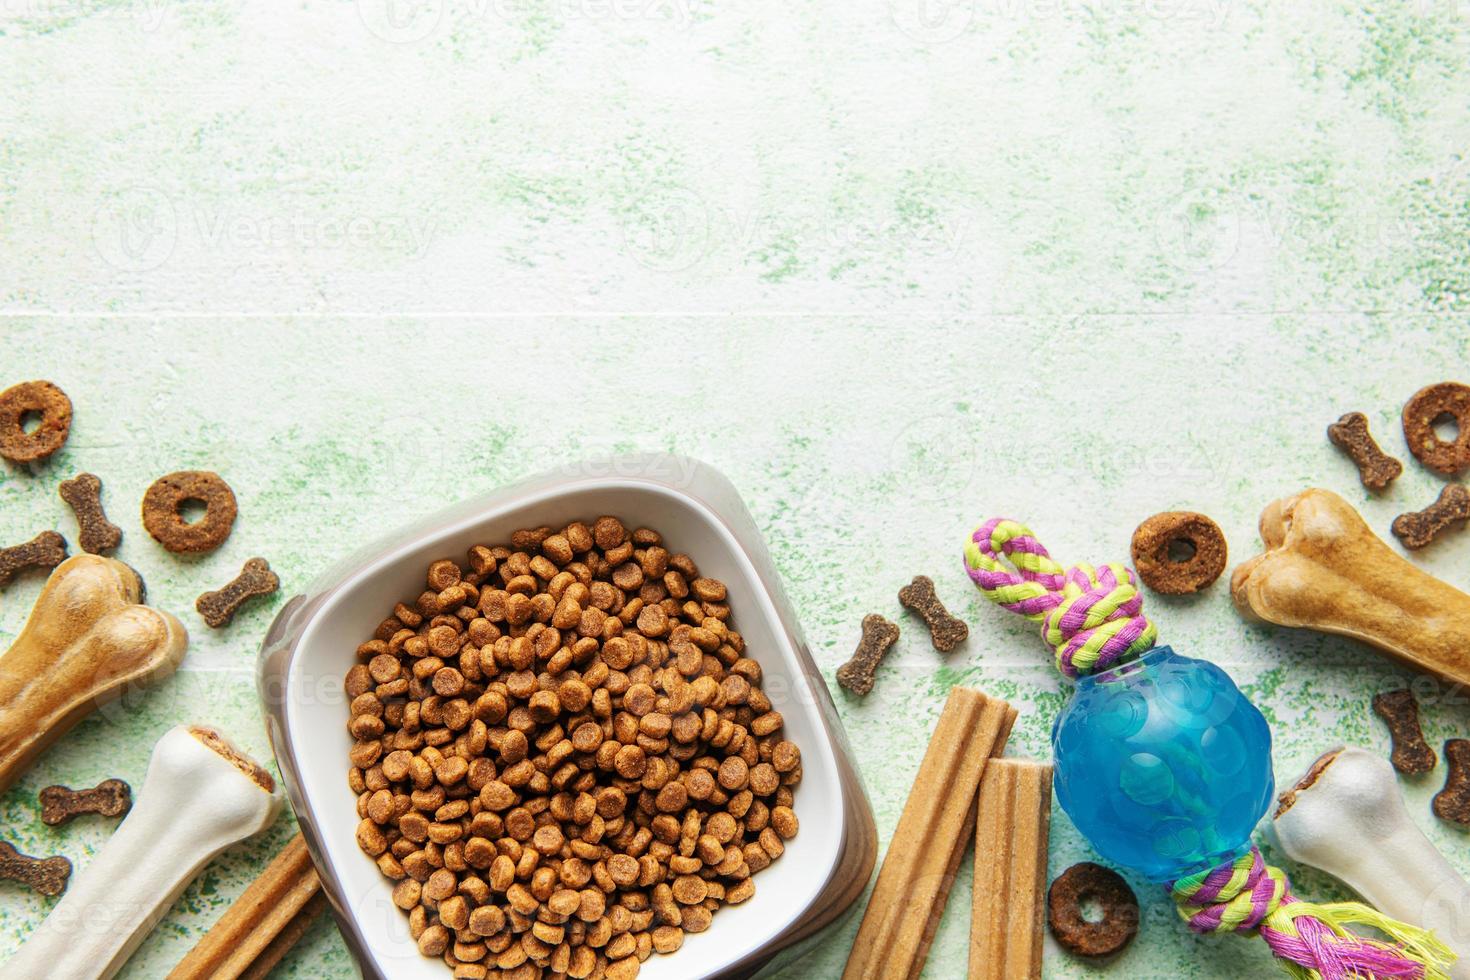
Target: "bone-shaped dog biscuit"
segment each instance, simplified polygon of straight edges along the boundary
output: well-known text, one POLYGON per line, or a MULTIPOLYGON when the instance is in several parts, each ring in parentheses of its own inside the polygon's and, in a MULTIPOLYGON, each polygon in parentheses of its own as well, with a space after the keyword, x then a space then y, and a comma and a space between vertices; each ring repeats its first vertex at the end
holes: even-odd
POLYGON ((1367 417, 1362 412, 1351 412, 1344 415, 1327 429, 1330 441, 1344 451, 1358 468, 1362 484, 1370 490, 1381 490, 1401 474, 1402 464, 1382 451, 1370 433, 1367 417))
POLYGON ((269 595, 275 592, 279 586, 279 577, 271 570, 266 559, 256 557, 248 560, 237 577, 219 590, 201 594, 196 601, 196 608, 210 627, 219 628, 228 624, 241 606, 252 597, 269 595))
POLYGON ((62 482, 59 487, 59 495, 74 511, 80 530, 78 542, 84 553, 100 554, 117 548, 121 541, 122 533, 120 528, 107 519, 101 503, 101 480, 91 473, 83 473, 71 479, 62 482))
POLYGON ((54 568, 67 557, 67 547, 65 539, 57 532, 49 530, 42 532, 29 541, 0 550, 0 587, 7 585, 18 572, 31 568, 54 568))
POLYGON ((898 598, 901 604, 919 614, 925 621, 930 631, 932 644, 937 651, 948 653, 969 636, 967 624, 950 614, 937 596, 933 581, 927 576, 919 575, 899 591, 898 598))
POLYGON ((899 627, 876 614, 869 614, 862 620, 862 637, 852 657, 836 671, 836 677, 839 684, 853 693, 862 696, 870 693, 874 684, 874 674, 882 658, 899 637, 899 627))
POLYGON ((1470 684, 1470 596, 1417 568, 1376 536, 1350 504, 1329 490, 1312 489, 1269 505, 1262 514, 1259 528, 1266 550, 1234 569, 1231 586, 1236 607, 1245 616, 1285 626, 1308 628, 1352 637, 1376 647, 1410 665, 1453 682, 1470 684))
POLYGON ((44 895, 54 897, 62 894, 66 889, 72 869, 70 860, 62 856, 38 858, 22 854, 12 845, 0 840, 0 878, 19 882, 44 895))
POLYGON ((1470 490, 1460 484, 1447 484, 1434 504, 1418 512, 1403 514, 1396 518, 1391 526, 1392 533, 1408 548, 1415 549, 1427 546, 1446 529, 1453 524, 1470 520, 1470 490))
POLYGON ((1470 740, 1456 738, 1447 740, 1444 746, 1444 753, 1448 769, 1444 787, 1432 800, 1432 811, 1440 818, 1461 824, 1470 825, 1470 740))
POLYGON ((1392 740, 1390 761, 1395 769, 1406 774, 1419 774, 1431 771, 1437 765, 1437 757, 1423 737, 1418 714, 1418 703, 1408 688, 1376 694, 1372 700, 1372 709, 1388 726, 1392 740))
POLYGON ((40 791, 39 800, 42 807, 42 822, 50 826, 61 825, 82 814, 97 814, 109 817, 117 817, 126 814, 131 806, 131 789, 125 781, 118 779, 108 779, 91 789, 75 790, 59 785, 47 786, 40 791))
POLYGON ((49 577, 17 639, 0 658, 0 793, 10 787, 36 756, 88 714, 132 687, 150 684, 172 673, 186 652, 187 633, 177 619, 167 613, 138 604, 142 582, 129 566, 112 559, 81 553, 61 563, 49 577))

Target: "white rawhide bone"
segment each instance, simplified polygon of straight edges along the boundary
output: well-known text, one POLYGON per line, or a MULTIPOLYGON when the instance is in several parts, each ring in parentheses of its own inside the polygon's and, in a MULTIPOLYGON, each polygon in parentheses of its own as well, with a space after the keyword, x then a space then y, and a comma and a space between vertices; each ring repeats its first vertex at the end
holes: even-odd
POLYGON ((1431 930, 1461 958, 1449 970, 1454 980, 1470 980, 1470 887, 1412 820, 1402 802, 1394 770, 1386 760, 1359 747, 1334 748, 1317 760, 1294 788, 1283 795, 1272 825, 1284 852, 1294 860, 1328 872, 1351 887, 1380 912, 1399 920, 1431 930))
POLYGON ((1470 684, 1470 596, 1412 565, 1376 536, 1350 504, 1329 490, 1311 489, 1269 505, 1260 518, 1260 533, 1267 550, 1234 569, 1231 585, 1233 598, 1241 614, 1283 626, 1308 628, 1349 636, 1372 645, 1414 667, 1455 682, 1470 684))
POLYGON ((179 726, 166 733, 155 746, 138 800, 127 817, 45 920, 0 972, 8 980, 103 980, 114 975, 205 864, 223 849, 268 827, 274 818, 280 798, 269 774, 212 730, 198 726, 179 726))

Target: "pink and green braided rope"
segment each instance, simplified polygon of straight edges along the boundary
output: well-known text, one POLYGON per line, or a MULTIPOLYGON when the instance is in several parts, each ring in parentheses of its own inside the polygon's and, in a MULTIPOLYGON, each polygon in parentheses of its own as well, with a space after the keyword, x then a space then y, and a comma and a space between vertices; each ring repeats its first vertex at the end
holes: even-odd
MULTIPOLYGON (((1455 955, 1429 932, 1393 920, 1360 903, 1313 904, 1300 901, 1290 891, 1285 872, 1266 863, 1254 845, 1238 859, 1175 881, 1168 887, 1182 919, 1196 932, 1259 934, 1288 974, 1301 980, 1449 979, 1445 969, 1455 955), (1387 943, 1349 933, 1349 924, 1370 926, 1389 938, 1387 943)), ((1012 520, 996 518, 979 525, 963 549, 967 572, 983 594, 998 605, 1041 624, 1041 635, 1054 652, 1058 670, 1072 678, 1104 671, 1135 659, 1156 645, 1158 631, 1142 611, 1142 598, 1132 571, 1122 564, 1063 566, 1053 560, 1028 527, 1012 520)))

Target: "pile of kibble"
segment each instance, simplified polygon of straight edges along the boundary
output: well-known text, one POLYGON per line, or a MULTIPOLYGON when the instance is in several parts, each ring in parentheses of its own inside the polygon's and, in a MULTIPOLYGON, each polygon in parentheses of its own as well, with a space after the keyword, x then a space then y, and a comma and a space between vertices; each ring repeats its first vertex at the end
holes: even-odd
POLYGON ((704 932, 720 905, 744 902, 754 894, 753 875, 779 856, 799 825, 791 804, 802 768, 798 746, 781 738, 782 718, 761 688, 761 670, 732 626, 725 584, 701 576, 689 555, 667 552, 658 533, 602 516, 593 524, 517 531, 507 547, 474 546, 464 568, 450 559, 429 566, 426 590, 412 604, 400 603, 365 644, 345 679, 354 738, 349 781, 358 798, 358 844, 396 884, 393 894, 423 955, 443 958, 459 978, 633 978, 648 955, 678 950, 686 933, 704 932))

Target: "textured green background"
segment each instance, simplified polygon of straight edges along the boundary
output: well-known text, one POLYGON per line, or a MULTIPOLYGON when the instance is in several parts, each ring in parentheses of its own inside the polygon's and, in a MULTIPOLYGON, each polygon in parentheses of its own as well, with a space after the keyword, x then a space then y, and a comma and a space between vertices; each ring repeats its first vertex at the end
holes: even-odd
MULTIPOLYGON (((1405 457, 1396 411, 1419 385, 1466 373, 1470 177, 1460 156, 1470 132, 1469 23, 1455 4, 1144 0, 718 4, 704 0, 453 0, 441 3, 0 1, 0 386, 46 376, 72 394, 77 417, 67 449, 43 467, 0 469, 0 542, 73 527, 55 485, 80 469, 96 472, 153 602, 181 614, 195 638, 182 673, 153 694, 84 723, 0 801, 2 835, 32 854, 64 853, 83 866, 111 827, 92 818, 58 831, 39 824, 35 790, 118 775, 138 784, 154 739, 179 720, 216 722, 256 754, 268 755, 249 672, 277 599, 212 632, 192 612, 192 599, 261 553, 294 591, 365 538, 466 495, 601 451, 670 450, 705 459, 732 477, 766 536, 826 676, 850 654, 862 614, 882 611, 905 629, 867 701, 836 697, 886 841, 947 687, 962 681, 1014 699, 1024 710, 1011 751, 1040 756, 1062 692, 1028 626, 984 605, 962 572, 958 549, 973 524, 995 512, 1027 519, 1061 560, 1123 559, 1133 526, 1153 511, 1188 506, 1218 519, 1238 561, 1258 548, 1254 519, 1268 500, 1317 483, 1360 503, 1375 529, 1432 499, 1441 483, 1413 463, 1383 499, 1370 502, 1322 429, 1346 409, 1365 410, 1387 449, 1405 457), (220 470, 237 489, 242 515, 226 546, 196 561, 171 558, 141 531, 137 502, 153 477, 193 466, 220 470), (941 658, 893 595, 916 572, 931 574, 973 638, 941 658)), ((1385 749, 1367 699, 1405 676, 1352 642, 1243 626, 1219 586, 1191 600, 1149 599, 1166 640, 1226 664, 1274 724, 1276 769, 1287 780, 1336 740, 1385 749)), ((1269 972, 1262 943, 1192 938, 1154 889, 1133 881, 1145 905, 1141 937, 1116 963, 1086 966, 1048 943, 1046 975, 1235 978, 1269 972)), ((130 978, 162 975, 291 832, 284 821, 267 838, 233 849, 209 867, 128 966, 130 978)), ((769 976, 836 976, 857 926, 851 915, 769 976)), ((957 885, 925 975, 952 978, 964 970, 969 887, 957 885)), ((322 922, 287 962, 287 977, 344 977, 351 971, 334 929, 322 922)), ((0 883, 0 956, 22 941, 51 903, 0 883)), ((1404 785, 1414 817, 1465 871, 1465 840, 1428 813, 1440 773, 1404 785)), ((1465 734, 1465 695, 1423 684, 1429 739, 1465 734)), ((0 643, 14 638, 41 583, 29 576, 0 593, 0 643)), ((1470 541, 1436 545, 1415 560, 1463 588, 1470 541)), ((1052 872, 1091 855, 1060 813, 1052 835, 1052 872)), ((1326 877, 1287 864, 1304 896, 1341 895, 1326 877)))

